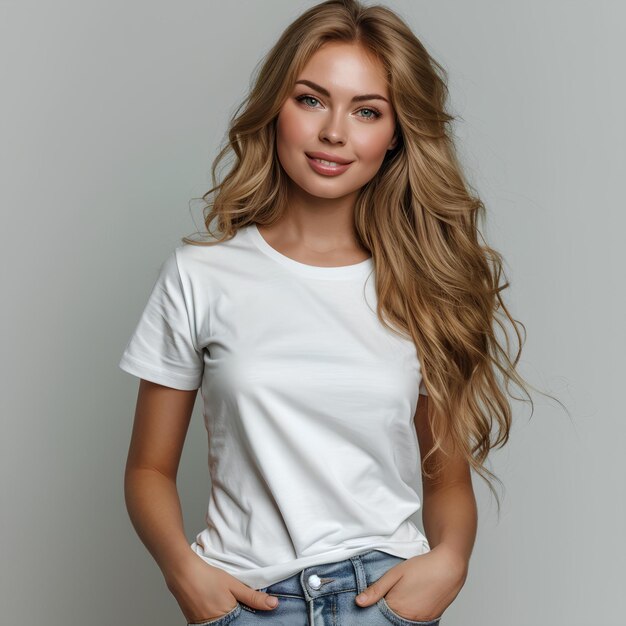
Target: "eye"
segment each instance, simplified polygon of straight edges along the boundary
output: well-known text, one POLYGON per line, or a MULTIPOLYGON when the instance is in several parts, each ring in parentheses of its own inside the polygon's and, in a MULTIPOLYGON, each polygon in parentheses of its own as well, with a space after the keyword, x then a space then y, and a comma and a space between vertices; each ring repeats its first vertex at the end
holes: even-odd
POLYGON ((381 113, 375 109, 371 108, 363 108, 359 110, 362 111, 369 111, 373 113, 373 117, 368 116, 366 119, 373 119, 381 117, 381 113))
MULTIPOLYGON (((297 97, 296 96, 296 100, 300 102, 306 100, 306 99, 311 100, 315 100, 313 101, 319 102, 317 99, 311 96, 306 95, 302 95, 297 97)), ((308 106, 310 106, 310 108, 316 108, 309 105, 305 105, 308 106)))

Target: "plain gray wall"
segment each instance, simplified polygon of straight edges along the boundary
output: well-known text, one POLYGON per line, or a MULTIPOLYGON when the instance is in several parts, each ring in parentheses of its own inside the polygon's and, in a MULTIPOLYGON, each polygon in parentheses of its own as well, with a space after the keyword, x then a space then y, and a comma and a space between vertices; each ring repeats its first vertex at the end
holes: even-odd
MULTIPOLYGON (((1 468, 2 526, 0 621, 28 625, 184 624, 184 619, 159 570, 133 530, 123 501, 123 473, 131 429, 138 381, 116 366, 143 308, 161 262, 183 236, 202 226, 200 209, 188 203, 210 187, 209 167, 226 130, 226 121, 247 90, 254 67, 289 22, 313 2, 286 0, 185 2, 56 1, 0 2, 2 211, 3 345, 1 468)), ((395 1, 386 3, 406 18, 432 54, 449 70, 453 110, 462 118, 455 128, 468 175, 488 207, 487 241, 504 254, 511 287, 504 293, 513 314, 528 330, 520 371, 532 383, 557 396, 569 409, 572 420, 556 402, 536 394, 533 418, 528 404, 515 403, 515 425, 508 446, 493 453, 489 466, 505 483, 501 520, 483 480, 474 480, 480 508, 480 526, 466 585, 441 621, 444 626, 621 625, 625 613, 624 408, 619 395, 624 389, 625 308, 624 181, 626 170, 623 63, 625 6, 617 1, 395 1)), ((181 465, 179 483, 189 541, 203 528, 209 483, 199 397, 181 465)))

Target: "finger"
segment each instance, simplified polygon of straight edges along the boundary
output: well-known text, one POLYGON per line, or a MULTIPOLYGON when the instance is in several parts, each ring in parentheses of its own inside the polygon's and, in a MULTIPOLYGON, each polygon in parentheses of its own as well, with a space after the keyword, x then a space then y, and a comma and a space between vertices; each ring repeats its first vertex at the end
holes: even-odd
POLYGON ((376 602, 386 594, 396 583, 401 577, 401 573, 394 567, 393 567, 377 580, 362 591, 356 598, 357 603, 361 606, 368 606, 376 602))
POLYGON ((231 588, 231 593, 239 600, 252 608, 263 610, 270 610, 276 608, 278 605, 278 597, 266 593, 252 588, 242 583, 240 585, 236 585, 234 589, 231 588))

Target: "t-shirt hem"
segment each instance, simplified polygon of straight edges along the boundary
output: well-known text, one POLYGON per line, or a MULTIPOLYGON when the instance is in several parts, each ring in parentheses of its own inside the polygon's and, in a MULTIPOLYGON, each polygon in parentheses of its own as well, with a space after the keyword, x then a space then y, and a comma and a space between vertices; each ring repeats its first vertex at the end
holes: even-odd
POLYGON ((292 576, 306 568, 321 564, 346 560, 353 556, 374 550, 379 550, 388 554, 406 559, 426 553, 431 549, 427 540, 423 539, 409 542, 378 542, 358 547, 345 547, 317 555, 299 558, 288 565, 284 563, 254 569, 242 570, 237 570, 204 553, 203 548, 194 541, 189 547, 209 565, 222 569, 253 589, 260 589, 292 576))

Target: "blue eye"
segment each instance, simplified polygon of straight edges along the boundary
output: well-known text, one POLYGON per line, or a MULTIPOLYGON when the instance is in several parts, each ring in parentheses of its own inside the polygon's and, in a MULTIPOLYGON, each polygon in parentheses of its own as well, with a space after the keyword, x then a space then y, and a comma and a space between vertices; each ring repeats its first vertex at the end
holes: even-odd
POLYGON ((374 109, 370 108, 363 108, 359 110, 362 111, 369 111, 374 114, 374 118, 378 118, 381 117, 381 113, 374 109))
POLYGON ((303 101, 307 99, 309 100, 313 100, 317 102, 320 102, 315 98, 310 96, 304 95, 296 98, 296 100, 301 101, 303 101))

